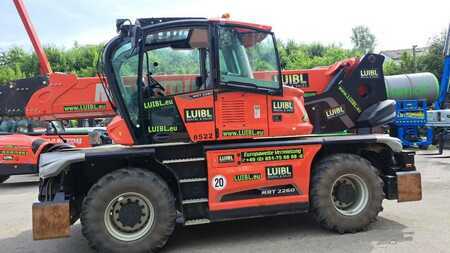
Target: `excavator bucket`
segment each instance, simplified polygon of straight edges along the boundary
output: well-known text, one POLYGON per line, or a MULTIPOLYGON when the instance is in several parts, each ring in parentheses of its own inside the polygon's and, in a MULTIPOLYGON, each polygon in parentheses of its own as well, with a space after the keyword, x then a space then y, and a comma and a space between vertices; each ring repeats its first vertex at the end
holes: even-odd
POLYGON ((359 62, 350 68, 343 66, 336 68, 332 78, 323 92, 314 96, 305 97, 305 104, 310 120, 314 127, 314 133, 331 133, 349 129, 373 128, 391 122, 395 116, 395 101, 387 99, 386 89, 382 65, 383 67, 384 56, 376 54, 368 54, 361 58, 359 62))
POLYGON ((47 77, 39 76, 35 77, 17 80, 11 81, 6 84, 0 84, 0 116, 7 116, 11 117, 16 116, 22 117, 26 116, 25 113, 25 109, 33 94, 38 90, 46 86, 47 84, 47 77))

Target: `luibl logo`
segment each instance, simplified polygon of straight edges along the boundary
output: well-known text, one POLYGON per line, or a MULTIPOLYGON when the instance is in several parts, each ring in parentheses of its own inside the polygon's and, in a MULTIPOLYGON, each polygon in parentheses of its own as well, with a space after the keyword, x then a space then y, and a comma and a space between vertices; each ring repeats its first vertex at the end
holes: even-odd
POLYGON ((308 76, 308 74, 304 73, 300 73, 302 74, 283 74, 282 77, 282 84, 285 85, 294 87, 299 88, 305 88, 309 87, 308 76))
POLYGON ((272 112, 277 113, 290 113, 294 112, 294 106, 293 101, 285 100, 273 100, 272 103, 272 112))
POLYGON ((342 106, 338 106, 329 109, 325 111, 325 116, 329 119, 335 118, 341 116, 345 114, 345 111, 343 107, 342 106))
POLYGON ((283 166, 274 166, 266 167, 266 176, 268 180, 279 179, 293 178, 292 166, 290 165, 285 165, 283 166))
POLYGON ((360 74, 361 78, 371 79, 378 78, 379 76, 377 69, 364 69, 360 71, 360 74))
POLYGON ((219 163, 230 163, 234 162, 234 155, 220 155, 218 158, 219 163))
POLYGON ((213 119, 213 109, 211 108, 195 108, 191 109, 185 109, 185 121, 188 122, 193 122, 208 121, 212 121, 213 119))

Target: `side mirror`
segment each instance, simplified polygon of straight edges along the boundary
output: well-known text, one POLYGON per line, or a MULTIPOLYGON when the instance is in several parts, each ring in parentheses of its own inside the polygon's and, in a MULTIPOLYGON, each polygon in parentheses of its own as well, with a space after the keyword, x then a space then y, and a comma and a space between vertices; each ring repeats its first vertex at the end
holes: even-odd
POLYGON ((119 34, 122 30, 129 28, 131 24, 131 20, 129 19, 117 19, 116 22, 116 30, 119 34), (127 22, 129 22, 129 25, 123 25, 127 22))

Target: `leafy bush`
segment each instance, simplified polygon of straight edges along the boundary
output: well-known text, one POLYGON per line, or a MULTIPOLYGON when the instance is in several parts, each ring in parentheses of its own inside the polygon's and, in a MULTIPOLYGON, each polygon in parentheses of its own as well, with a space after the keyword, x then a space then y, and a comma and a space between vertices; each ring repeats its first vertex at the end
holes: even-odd
MULTIPOLYGON (((102 48, 103 44, 95 45, 78 46, 76 42, 74 47, 67 50, 51 46, 48 46, 44 48, 53 71, 58 72, 74 73, 81 77, 96 76, 96 64, 102 48)), ((0 52, 0 84, 13 80, 35 76, 39 75, 39 64, 36 54, 28 52, 18 47, 14 47, 6 51, 0 52)))

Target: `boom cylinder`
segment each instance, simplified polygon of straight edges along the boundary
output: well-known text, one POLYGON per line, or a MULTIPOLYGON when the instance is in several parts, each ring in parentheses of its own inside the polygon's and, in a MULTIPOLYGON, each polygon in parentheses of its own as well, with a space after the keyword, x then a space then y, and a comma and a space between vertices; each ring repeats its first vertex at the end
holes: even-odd
POLYGON ((439 95, 439 82, 435 75, 431 73, 417 73, 413 74, 406 74, 389 76, 385 76, 386 91, 388 99, 399 100, 407 100, 426 99, 428 103, 432 103, 438 99, 439 95))

